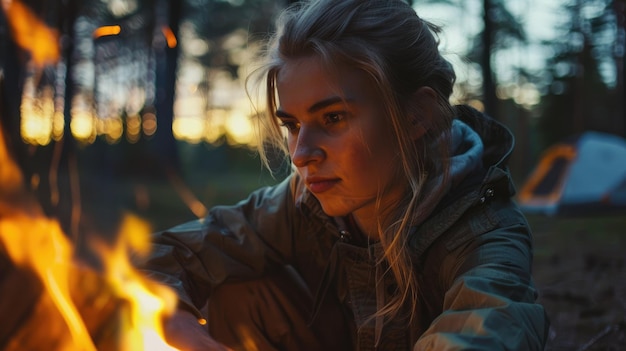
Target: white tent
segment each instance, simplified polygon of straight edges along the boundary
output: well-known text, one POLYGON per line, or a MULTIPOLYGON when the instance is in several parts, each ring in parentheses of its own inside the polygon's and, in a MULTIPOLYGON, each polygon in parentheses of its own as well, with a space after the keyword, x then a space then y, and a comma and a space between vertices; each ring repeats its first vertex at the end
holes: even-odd
POLYGON ((563 214, 590 214, 595 212, 617 210, 626 210, 626 140, 614 135, 596 132, 586 132, 571 142, 565 142, 554 145, 545 151, 538 164, 520 190, 518 199, 522 209, 527 212, 543 213, 548 215, 563 214))

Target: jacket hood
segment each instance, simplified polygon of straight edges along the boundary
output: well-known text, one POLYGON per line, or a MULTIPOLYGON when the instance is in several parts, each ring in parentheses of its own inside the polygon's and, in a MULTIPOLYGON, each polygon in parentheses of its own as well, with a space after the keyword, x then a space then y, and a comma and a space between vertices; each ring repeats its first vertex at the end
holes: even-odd
POLYGON ((410 245, 414 248, 417 255, 421 256, 438 237, 456 223, 470 208, 484 203, 494 197, 512 197, 516 192, 507 165, 514 146, 514 137, 508 128, 495 120, 468 106, 457 106, 457 115, 453 124, 453 154, 451 162, 451 187, 428 219, 414 228, 415 233, 411 236, 410 245))

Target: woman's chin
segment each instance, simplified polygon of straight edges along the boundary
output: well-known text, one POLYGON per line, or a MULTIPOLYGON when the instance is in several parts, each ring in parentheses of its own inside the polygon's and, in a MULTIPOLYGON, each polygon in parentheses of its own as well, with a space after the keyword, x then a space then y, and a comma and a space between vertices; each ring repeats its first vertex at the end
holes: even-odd
POLYGON ((323 211, 327 216, 332 217, 343 217, 348 215, 353 212, 353 211, 344 207, 342 208, 336 206, 336 205, 332 204, 328 204, 320 203, 323 211))

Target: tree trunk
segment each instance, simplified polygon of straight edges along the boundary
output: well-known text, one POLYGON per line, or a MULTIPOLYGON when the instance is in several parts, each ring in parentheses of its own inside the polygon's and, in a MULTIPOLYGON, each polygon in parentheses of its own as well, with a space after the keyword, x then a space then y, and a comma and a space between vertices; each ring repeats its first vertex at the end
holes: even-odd
MULTIPOLYGON (((170 47, 166 45, 162 48, 156 48, 156 99, 155 103, 158 127, 156 132, 150 143, 154 152, 154 156, 158 158, 161 164, 167 172, 179 168, 179 159, 176 141, 173 134, 172 129, 174 114, 174 105, 175 95, 177 66, 180 42, 174 46, 170 47)), ((178 31, 182 8, 181 2, 177 1, 169 1, 167 14, 157 13, 156 23, 157 31, 163 26, 167 26, 176 38, 178 38, 178 31)), ((157 1, 157 8, 165 5, 157 1)))
POLYGON ((617 21, 617 40, 622 42, 615 43, 622 46, 622 50, 621 54, 616 55, 616 60, 617 74, 616 76, 617 82, 615 90, 616 92, 615 96, 616 96, 617 109, 616 114, 617 128, 622 136, 626 137, 626 110, 623 97, 626 96, 626 92, 624 89, 626 81, 626 61, 623 50, 626 46, 626 0, 614 0, 613 5, 617 21))
POLYGON ((0 11, 0 29, 2 30, 0 40, 0 68, 2 72, 2 77, 0 77, 0 127, 5 137, 9 153, 19 165, 20 169, 26 169, 27 164, 23 161, 27 159, 27 152, 25 144, 22 142, 20 134, 20 104, 23 86, 23 76, 24 67, 19 58, 25 54, 17 45, 11 36, 11 31, 4 11, 0 11))
POLYGON ((493 44, 493 32, 494 30, 493 19, 491 18, 492 0, 483 0, 483 9, 484 29, 482 33, 482 49, 481 62, 483 81, 483 100, 485 112, 496 119, 495 102, 496 104, 495 88, 492 74, 491 55, 493 44))

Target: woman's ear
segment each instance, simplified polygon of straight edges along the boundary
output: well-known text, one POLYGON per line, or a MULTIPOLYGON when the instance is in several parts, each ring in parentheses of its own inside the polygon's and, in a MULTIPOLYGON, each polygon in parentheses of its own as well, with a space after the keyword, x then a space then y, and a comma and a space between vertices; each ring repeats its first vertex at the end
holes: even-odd
POLYGON ((416 140, 422 137, 430 128, 435 117, 435 112, 437 109, 437 94, 431 87, 425 86, 415 91, 412 96, 410 115, 411 127, 411 132, 413 140, 416 140))

